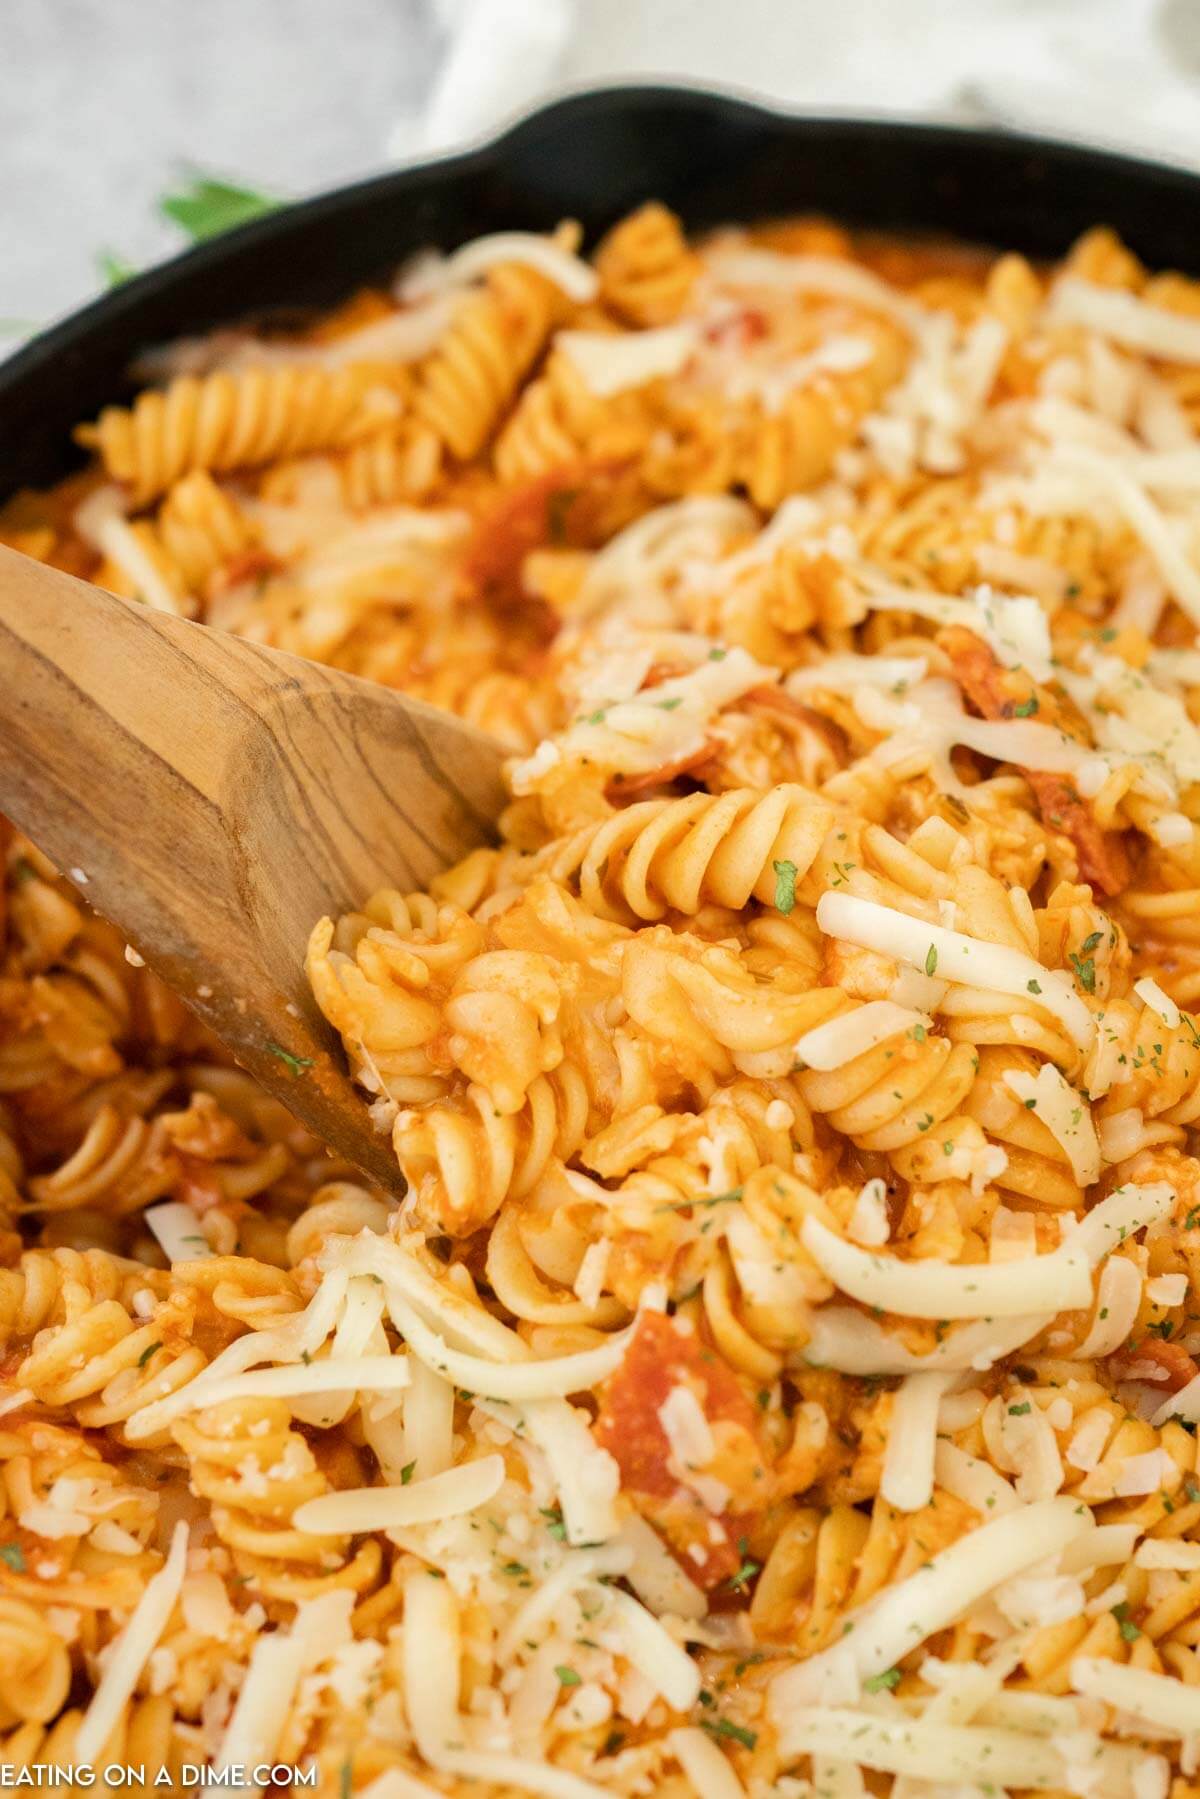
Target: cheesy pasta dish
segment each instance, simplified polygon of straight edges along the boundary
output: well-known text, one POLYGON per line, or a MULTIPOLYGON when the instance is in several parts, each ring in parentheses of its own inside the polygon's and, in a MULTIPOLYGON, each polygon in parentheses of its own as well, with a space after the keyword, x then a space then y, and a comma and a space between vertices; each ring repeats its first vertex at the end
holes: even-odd
POLYGON ((29 840, 8 832, 0 978, 0 1761, 21 1776, 133 1767, 132 1790, 184 1792, 204 1779, 305 1780, 338 1799, 524 1794, 719 1799, 1198 1799, 1200 1776, 1200 982, 1200 286, 1093 230, 1052 270, 1011 255, 861 236, 809 217, 690 239, 665 207, 647 203, 584 255, 577 227, 499 234, 418 259, 304 330, 228 329, 148 356, 138 397, 79 427, 87 470, 0 510, 2 541, 143 603, 349 670, 451 710, 504 742, 509 800, 495 839, 418 892, 364 893, 361 912, 314 921, 306 972, 397 1162, 396 1197, 368 1187, 251 1082, 29 840))

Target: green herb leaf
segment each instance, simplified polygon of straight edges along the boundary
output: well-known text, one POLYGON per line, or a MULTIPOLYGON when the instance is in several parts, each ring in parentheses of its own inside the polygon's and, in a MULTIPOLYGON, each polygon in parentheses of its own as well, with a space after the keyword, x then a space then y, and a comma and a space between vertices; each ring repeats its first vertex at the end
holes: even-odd
POLYGON ((159 208, 164 217, 177 225, 195 243, 204 242, 242 224, 276 210, 281 202, 264 194, 197 172, 183 186, 161 198, 159 208))
POLYGON ((937 947, 931 944, 928 950, 924 965, 926 976, 932 976, 937 968, 938 958, 937 947))
POLYGON ((1122 1638, 1129 1643, 1138 1639, 1142 1632, 1130 1616, 1130 1606, 1125 1600, 1111 1608, 1112 1615, 1117 1620, 1122 1638))
POLYGON ((541 1508, 541 1514, 547 1521, 548 1533, 558 1541, 565 1541, 565 1527, 560 1508, 541 1508))
POLYGON ((348 1755, 341 1763, 339 1774, 339 1799, 349 1799, 352 1792, 352 1760, 348 1755))
POLYGON ((757 1742, 757 1733, 723 1718, 710 1719, 705 1717, 699 1721, 703 1728, 715 1737, 734 1740, 749 1750, 753 1750, 757 1742))
POLYGON ((729 1591, 740 1592, 745 1590, 749 1582, 761 1569, 762 1564, 746 1557, 743 1549, 743 1561, 735 1573, 728 1578, 724 1585, 729 1591))
POLYGON ((112 289, 124 284, 138 273, 137 268, 111 249, 104 248, 97 252, 96 259, 98 271, 106 287, 112 289))
POLYGON ((400 1472, 400 1481, 402 1486, 407 1486, 412 1479, 416 1466, 416 1459, 403 1466, 400 1472))
POLYGON ((673 1202, 664 1202, 653 1209, 657 1212, 665 1212, 688 1209, 705 1210, 729 1203, 737 1203, 741 1201, 743 1192, 741 1186, 724 1193, 712 1196, 704 1196, 673 1202))
POLYGON ((1036 695, 1032 695, 1027 699, 1014 707, 1014 716, 1018 718, 1025 718, 1035 715, 1039 709, 1039 702, 1036 695))
POLYGON ((148 1362, 151 1358, 162 1346, 161 1342, 156 1341, 148 1346, 142 1353, 138 1359, 137 1365, 139 1369, 145 1367, 148 1362))
POLYGON ((313 1058, 296 1056, 273 1041, 269 1041, 267 1045, 268 1051, 285 1065, 294 1077, 313 1065, 313 1058))
POLYGON ((773 870, 776 876, 775 899, 775 907, 781 914, 788 915, 794 909, 796 881, 798 872, 796 865, 792 860, 773 860, 773 870))
POLYGON ((901 1679, 901 1673, 898 1668, 892 1667, 864 1681, 864 1690, 869 1693, 876 1693, 882 1690, 892 1690, 898 1685, 901 1679))
POLYGON ((581 1676, 573 1669, 564 1665, 557 1665, 554 1670, 561 1686, 565 1688, 581 1685, 581 1676))
POLYGON ((547 535, 551 544, 560 547, 568 542, 569 515, 571 508, 579 496, 579 490, 574 487, 558 489, 549 495, 546 505, 547 535))
POLYGON ((1089 994, 1094 994, 1096 987, 1096 974, 1094 960, 1091 956, 1083 957, 1074 952, 1070 952, 1069 960, 1074 970, 1080 986, 1089 994))
POLYGON ((0 1558, 11 1568, 16 1572, 22 1574, 26 1572, 26 1562, 24 1552, 20 1544, 14 1541, 0 1545, 0 1558))

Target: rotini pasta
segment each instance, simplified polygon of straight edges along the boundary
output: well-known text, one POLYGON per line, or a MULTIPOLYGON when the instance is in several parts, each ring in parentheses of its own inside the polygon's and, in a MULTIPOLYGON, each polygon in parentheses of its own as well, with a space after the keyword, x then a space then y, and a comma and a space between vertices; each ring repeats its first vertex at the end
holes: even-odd
POLYGON ((388 889, 313 927, 306 972, 404 1177, 402 1200, 366 1187, 236 1068, 29 842, 5 828, 0 932, 0 1725, 5 1771, 134 1763, 144 1790, 181 1790, 184 1767, 294 1763, 331 1797, 535 1793, 553 1799, 1040 1793, 1052 1799, 1192 1799, 1200 1766, 1200 1161, 1200 850, 1199 295, 1188 277, 1150 274, 1109 231, 1089 232, 1060 266, 862 237, 810 217, 689 239, 675 215, 651 202, 581 255, 578 230, 506 233, 423 259, 300 331, 229 332, 158 357, 162 384, 80 430, 99 465, 54 495, 22 495, 0 514, 3 540, 130 595, 414 693, 491 731, 511 753, 498 839, 414 894, 388 889))

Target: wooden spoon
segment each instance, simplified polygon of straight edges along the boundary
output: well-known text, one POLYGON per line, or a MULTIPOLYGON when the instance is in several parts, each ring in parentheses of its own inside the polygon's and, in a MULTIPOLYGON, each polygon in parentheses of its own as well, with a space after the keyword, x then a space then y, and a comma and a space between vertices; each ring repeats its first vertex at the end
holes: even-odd
POLYGON ((489 837, 503 800, 499 746, 452 716, 358 678, 126 601, 9 550, 0 551, 0 806, 229 1047, 239 1063, 331 1147, 387 1189, 403 1187, 388 1141, 374 1131, 363 1100, 347 1076, 339 1042, 312 999, 303 968, 307 936, 318 917, 354 908, 378 887, 415 888, 489 837))

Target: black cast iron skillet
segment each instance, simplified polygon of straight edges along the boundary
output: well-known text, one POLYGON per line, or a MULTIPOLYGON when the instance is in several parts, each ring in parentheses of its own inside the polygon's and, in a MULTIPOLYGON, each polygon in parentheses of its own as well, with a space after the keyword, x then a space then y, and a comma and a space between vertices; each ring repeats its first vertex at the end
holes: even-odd
POLYGON ((142 349, 255 315, 331 303, 365 281, 389 275, 410 252, 430 244, 448 247, 498 228, 548 229, 566 215, 580 219, 591 241, 623 212, 651 196, 665 201, 694 228, 813 209, 850 223, 903 232, 933 232, 1052 259, 1090 224, 1110 223, 1150 265, 1195 270, 1200 264, 1200 176, 1119 156, 995 131, 938 126, 791 117, 746 99, 686 88, 622 87, 584 93, 548 106, 476 150, 377 178, 289 207, 153 269, 45 332, 0 368, 0 500, 19 486, 51 483, 75 466, 71 427, 130 393, 129 364, 142 349))

